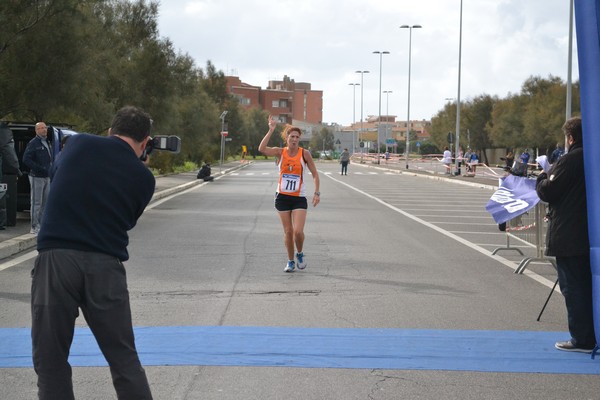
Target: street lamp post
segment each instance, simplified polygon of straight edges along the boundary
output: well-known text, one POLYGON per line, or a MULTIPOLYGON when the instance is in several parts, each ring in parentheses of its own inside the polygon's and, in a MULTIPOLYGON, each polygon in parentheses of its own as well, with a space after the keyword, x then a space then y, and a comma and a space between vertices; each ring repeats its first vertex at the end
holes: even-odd
MULTIPOLYGON (((574 5, 574 1, 570 0, 569 27, 568 62, 567 82, 566 105, 566 120, 570 119, 572 115, 572 69, 573 47, 573 23, 574 5)), ((564 149, 568 149, 568 145, 567 138, 565 137, 564 149)))
MULTIPOLYGON (((463 160, 459 157, 460 155, 460 153, 457 145, 455 153, 456 167, 456 173, 458 173, 460 164, 459 163, 463 160)), ((450 103, 454 103, 456 99, 448 97, 444 100, 450 102, 450 103)), ((452 142, 449 142, 450 146, 450 150, 452 150, 452 142)), ((457 110, 459 106, 457 102, 456 104, 457 110)), ((451 134, 451 132, 448 133, 451 134)), ((458 136, 457 139, 458 141, 458 136)))
POLYGON ((410 131, 410 103, 411 71, 411 67, 412 33, 412 28, 422 28, 422 25, 403 25, 399 27, 403 29, 405 28, 409 28, 409 58, 408 81, 408 103, 407 120, 406 143, 405 155, 406 165, 406 169, 410 168, 409 167, 408 160, 410 141, 409 143, 410 131))
POLYGON ((460 19, 459 42, 458 67, 458 83, 456 105, 457 109, 456 118, 456 145, 455 149, 456 159, 455 161, 456 165, 456 171, 460 170, 459 169, 459 162, 462 161, 458 159, 460 144, 460 125, 461 97, 460 98, 461 90, 461 69, 462 47, 462 9, 463 1, 461 0, 460 5, 460 19))
POLYGON ((352 126, 353 130, 353 134, 352 139, 353 137, 353 143, 352 147, 353 155, 355 152, 356 137, 355 120, 355 96, 356 98, 355 93, 356 86, 357 86, 361 85, 358 83, 349 83, 349 85, 353 86, 353 124, 352 126))
POLYGON ((385 133, 386 143, 386 152, 387 150, 387 141, 388 137, 389 117, 389 94, 394 92, 392 91, 386 90, 382 92, 387 95, 386 96, 386 129, 385 133))
MULTIPOLYGON (((361 84, 360 82, 361 90, 361 112, 360 117, 361 115, 360 129, 359 140, 363 141, 362 140, 363 130, 363 99, 364 83, 363 79, 365 73, 370 73, 370 71, 362 70, 357 70, 356 73, 360 73, 361 75, 361 84)), ((361 151, 361 164, 363 161, 363 151, 361 151)))
POLYGON ((381 99, 382 77, 382 55, 391 53, 388 51, 374 51, 373 54, 379 54, 380 61, 379 82, 379 114, 377 130, 377 147, 376 151, 377 157, 377 164, 380 164, 380 159, 379 155, 380 149, 380 138, 381 116, 381 99))
POLYGON ((225 135, 226 136, 227 134, 225 130, 225 124, 224 120, 226 115, 227 115, 228 111, 223 111, 221 115, 220 114, 221 124, 221 150, 220 159, 219 172, 222 172, 222 166, 224 159, 225 135))

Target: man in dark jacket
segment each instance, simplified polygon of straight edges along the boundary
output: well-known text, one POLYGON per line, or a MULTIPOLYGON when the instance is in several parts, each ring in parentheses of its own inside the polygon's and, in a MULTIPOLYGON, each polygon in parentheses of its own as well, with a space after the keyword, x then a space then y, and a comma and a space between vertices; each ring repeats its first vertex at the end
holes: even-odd
POLYGON ((50 186, 50 180, 49 175, 52 159, 51 146, 47 140, 47 136, 48 128, 44 122, 38 122, 35 126, 36 136, 28 143, 23 156, 23 163, 30 169, 29 174, 29 178, 31 190, 31 206, 30 210, 31 218, 31 229, 30 233, 37 235, 39 232, 43 214, 50 186))
POLYGON ((83 134, 73 135, 52 168, 53 179, 43 223, 37 239, 38 254, 32 273, 32 290, 31 299, 32 321, 31 335, 34 370, 38 376, 38 395, 40 399, 74 400, 69 354, 76 320, 80 309, 110 367, 114 387, 120 400, 151 400, 152 396, 146 375, 136 351, 124 261, 129 258, 127 247, 129 242, 128 231, 134 227, 152 197, 155 187, 155 178, 140 158, 147 145, 152 123, 149 115, 135 107, 123 107, 114 117, 108 137, 83 134))
MULTIPOLYGON (((4 123, 0 123, 0 181, 3 181, 3 174, 7 174, 20 176, 21 172, 19 168, 19 161, 15 151, 13 134, 10 128, 4 123)), ((0 184, 0 230, 5 230, 7 223, 7 216, 6 203, 7 189, 6 184, 0 184)))
POLYGON ((569 146, 567 154, 563 155, 549 171, 541 173, 537 180, 536 190, 540 199, 548 203, 550 208, 548 229, 546 237, 547 247, 547 255, 556 257, 559 284, 566 303, 569 331, 572 339, 562 342, 558 342, 554 345, 558 350, 591 353, 596 344, 592 310, 592 282, 590 258, 590 247, 588 235, 587 209, 582 138, 582 126, 580 117, 570 118, 564 125, 563 129, 569 146))

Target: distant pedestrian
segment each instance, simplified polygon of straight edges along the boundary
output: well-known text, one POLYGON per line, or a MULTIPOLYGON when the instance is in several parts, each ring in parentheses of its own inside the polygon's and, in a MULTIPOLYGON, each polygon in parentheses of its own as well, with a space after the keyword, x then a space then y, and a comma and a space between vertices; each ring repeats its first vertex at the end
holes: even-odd
POLYGON ((505 157, 501 157, 500 159, 505 162, 505 164, 502 168, 506 171, 508 172, 509 171, 513 168, 514 160, 514 155, 512 151, 508 151, 505 157))
POLYGON ((457 158, 457 170, 455 174, 456 175, 458 176, 461 175, 461 168, 463 161, 464 156, 464 152, 462 147, 459 147, 459 152, 457 158))
POLYGON ((347 175, 348 164, 350 163, 350 156, 349 152, 347 148, 346 147, 342 153, 341 153, 340 157, 341 171, 341 175, 347 175))
POLYGON ((548 160, 549 163, 553 165, 557 162, 560 157, 564 155, 564 149, 561 143, 557 143, 555 150, 552 152, 548 160))
POLYGON ((274 157, 278 160, 279 176, 275 200, 275 207, 278 212, 284 230, 284 241, 288 257, 284 272, 293 272, 295 268, 304 269, 307 265, 307 261, 303 251, 303 247, 305 238, 304 231, 308 205, 306 197, 305 170, 307 167, 312 174, 314 185, 314 195, 312 201, 313 206, 317 206, 320 201, 320 182, 318 172, 311 153, 298 146, 302 132, 299 127, 288 126, 284 129, 281 135, 286 142, 287 146, 283 148, 279 147, 267 147, 268 143, 276 127, 276 121, 270 115, 268 121, 269 129, 259 145, 259 151, 266 156, 274 157))
POLYGON ((30 169, 29 173, 30 191, 30 208, 31 228, 30 233, 37 235, 39 232, 50 187, 50 169, 52 162, 52 153, 51 146, 47 140, 48 128, 44 122, 39 122, 35 124, 36 136, 28 143, 23 156, 23 163, 30 169))
POLYGON ((563 127, 569 147, 568 153, 561 157, 549 171, 544 171, 537 177, 536 190, 541 200, 549 204, 549 219, 546 237, 546 255, 555 256, 560 287, 566 303, 569 333, 571 337, 568 341, 556 342, 555 346, 558 350, 591 353, 596 344, 593 315, 592 279, 590 257, 590 245, 589 241, 584 156, 581 119, 577 117, 568 120, 563 127))
POLYGON ((477 166, 479 163, 479 158, 476 152, 472 151, 470 155, 470 159, 468 161, 470 168, 472 177, 476 175, 476 170, 477 166))
POLYGON ((468 148, 464 154, 463 160, 464 158, 464 163, 467 176, 470 172, 471 173, 470 161, 472 153, 470 147, 466 147, 468 148))
POLYGON ((452 155, 448 147, 445 147, 443 154, 442 162, 444 163, 446 169, 445 173, 447 174, 451 174, 452 155))

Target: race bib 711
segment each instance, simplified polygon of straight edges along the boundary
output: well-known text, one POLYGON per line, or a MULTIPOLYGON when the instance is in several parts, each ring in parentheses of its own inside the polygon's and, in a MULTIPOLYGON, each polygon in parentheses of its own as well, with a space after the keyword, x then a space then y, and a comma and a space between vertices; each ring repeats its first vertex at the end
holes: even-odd
POLYGON ((300 176, 293 174, 283 174, 282 176, 281 185, 280 189, 282 193, 293 193, 298 191, 300 187, 300 176))

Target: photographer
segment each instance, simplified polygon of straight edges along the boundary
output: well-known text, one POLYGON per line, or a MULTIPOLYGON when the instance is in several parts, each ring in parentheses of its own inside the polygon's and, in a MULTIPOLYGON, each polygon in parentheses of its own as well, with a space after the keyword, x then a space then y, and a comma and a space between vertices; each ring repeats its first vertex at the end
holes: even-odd
POLYGON ((122 262, 128 259, 128 231, 133 228, 152 197, 155 187, 155 178, 140 159, 148 143, 152 122, 148 114, 135 107, 123 107, 114 117, 107 137, 80 134, 72 137, 52 169, 53 181, 37 242, 38 255, 32 273, 32 350, 34 369, 38 376, 38 394, 40 399, 74 399, 70 365, 67 360, 79 307, 110 367, 113 383, 119 399, 152 399, 150 388, 135 347, 125 269, 122 262))

